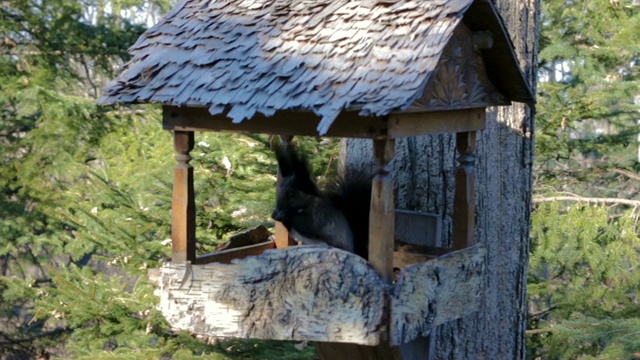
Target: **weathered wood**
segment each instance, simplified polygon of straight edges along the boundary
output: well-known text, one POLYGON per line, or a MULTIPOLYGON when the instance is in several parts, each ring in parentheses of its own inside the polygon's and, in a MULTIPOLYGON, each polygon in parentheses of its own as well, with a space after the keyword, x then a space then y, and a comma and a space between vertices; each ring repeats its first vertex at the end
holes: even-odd
POLYGON ((397 209, 395 211, 395 240, 403 243, 421 246, 426 246, 437 247, 441 246, 441 215, 435 214, 397 209))
MULTIPOLYGON (((516 32, 512 29, 511 34, 507 29, 503 21, 494 21, 502 18, 496 7, 502 7, 504 17, 506 6, 496 5, 493 1, 483 0, 472 2, 469 12, 474 15, 463 17, 463 22, 471 31, 490 31, 493 37, 492 47, 481 51, 487 73, 492 83, 496 85, 500 90, 512 100, 531 104, 535 102, 534 87, 529 85, 527 76, 531 75, 524 76, 520 66, 508 66, 509 59, 518 59, 512 39, 516 32)), ((526 8, 519 18, 524 22, 533 21, 538 15, 526 13, 527 9, 526 8)), ((529 46, 526 50, 535 53, 532 49, 537 46, 529 46)), ((517 7, 513 1, 509 1, 510 6, 517 7)))
POLYGON ((436 256, 427 254, 418 253, 402 251, 393 251, 393 264, 394 268, 402 269, 409 266, 425 262, 437 258, 436 256))
POLYGON ((176 158, 178 163, 174 170, 174 175, 172 205, 171 211, 172 215, 172 262, 192 261, 195 259, 195 206, 193 172, 193 168, 189 163, 191 160, 189 153, 194 147, 194 133, 190 131, 174 131, 174 148, 177 153, 176 158))
POLYGON ((399 345, 409 342, 418 337, 429 335, 432 328, 446 322, 464 317, 478 311, 480 307, 483 293, 483 273, 485 258, 485 248, 478 246, 474 246, 445 255, 433 261, 408 267, 403 270, 393 292, 391 299, 391 313, 390 340, 392 345, 399 345))
POLYGON ((362 257, 338 249, 321 246, 302 246, 268 251, 258 256, 249 257, 226 264, 191 265, 187 263, 167 263, 161 270, 159 295, 161 310, 172 327, 187 330, 193 333, 212 336, 265 339, 346 342, 365 345, 379 344, 385 304, 385 285, 362 257))
MULTIPOLYGON (((278 111, 270 118, 257 113, 251 120, 246 120, 240 123, 234 123, 224 114, 212 116, 206 108, 199 107, 183 108, 172 106, 163 106, 163 128, 169 130, 210 131, 221 131, 243 133, 260 133, 278 135, 285 133, 306 136, 318 136, 317 126, 320 118, 310 111, 278 111)), ((329 130, 324 136, 333 137, 374 138, 385 135, 388 127, 386 119, 379 117, 369 117, 359 116, 357 111, 344 111, 338 117, 329 130)))
POLYGON ((214 262, 221 263, 231 263, 235 259, 241 259, 251 255, 261 255, 265 250, 277 248, 273 239, 265 242, 257 244, 249 245, 237 248, 233 248, 219 251, 207 254, 199 255, 196 258, 192 263, 195 264, 205 264, 214 262))
POLYGON ((342 351, 345 356, 336 358, 353 359, 337 343, 348 343, 371 346, 379 345, 379 349, 361 348, 358 353, 385 354, 398 352, 398 348, 389 348, 389 344, 395 346, 411 342, 418 337, 428 335, 433 327, 468 315, 478 310, 482 294, 482 281, 485 252, 479 245, 448 254, 427 263, 410 266, 401 271, 395 288, 384 283, 374 270, 360 257, 339 249, 322 246, 300 246, 266 251, 260 255, 237 260, 230 264, 211 263, 204 265, 192 265, 187 262, 165 264, 160 271, 159 282, 160 309, 172 327, 207 336, 330 342, 323 351, 342 351), (389 343, 385 338, 390 331, 389 343))
MULTIPOLYGON (((325 136, 330 137, 373 138, 382 138, 386 136, 393 138, 409 136, 480 130, 484 128, 484 108, 440 111, 411 111, 404 113, 393 113, 388 116, 388 120, 380 117, 367 117, 359 116, 357 111, 341 113, 325 136)), ((305 112, 281 111, 268 118, 258 115, 251 119, 237 124, 233 122, 224 115, 211 116, 206 108, 182 108, 171 106, 163 106, 163 127, 167 130, 196 131, 221 131, 243 133, 261 133, 278 135, 284 132, 305 136, 317 136, 316 128, 319 118, 311 112, 305 112)))
POLYGON ((493 34, 489 31, 484 31, 477 31, 473 32, 472 36, 473 38, 473 42, 475 49, 480 50, 485 50, 493 48, 493 34))
POLYGON ((456 28, 442 53, 435 70, 424 90, 422 95, 411 105, 411 109, 447 110, 454 109, 484 108, 499 105, 508 105, 512 103, 489 80, 485 65, 480 53, 477 49, 473 34, 464 24, 459 24, 456 28))
POLYGON ((254 228, 247 230, 232 235, 227 242, 220 244, 216 246, 214 251, 219 251, 226 250, 248 246, 266 242, 270 240, 273 235, 264 225, 259 225, 254 228))
POLYGON ((395 141, 391 139, 374 139, 373 142, 375 158, 378 163, 377 173, 372 182, 372 190, 369 223, 369 241, 368 260, 380 275, 384 282, 391 284, 393 274, 393 259, 395 224, 394 194, 393 189, 392 179, 389 173, 388 163, 393 157, 395 141))
POLYGON ((476 132, 457 133, 456 145, 459 155, 458 159, 459 165, 456 169, 455 174, 455 188, 453 218, 453 249, 461 249, 475 244, 474 234, 475 228, 475 204, 476 184, 475 161, 476 137, 476 132))
POLYGON ((398 114, 391 114, 389 117, 389 125, 388 134, 390 138, 397 138, 409 136, 442 134, 446 133, 482 130, 485 126, 485 108, 474 108, 471 109, 425 112, 421 111, 409 112, 398 114))

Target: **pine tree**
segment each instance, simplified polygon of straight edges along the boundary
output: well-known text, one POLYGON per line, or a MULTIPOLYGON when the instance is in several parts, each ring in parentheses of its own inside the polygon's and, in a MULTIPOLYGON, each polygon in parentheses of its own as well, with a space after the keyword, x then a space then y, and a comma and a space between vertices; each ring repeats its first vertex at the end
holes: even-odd
POLYGON ((640 117, 638 105, 634 103, 634 97, 640 95, 640 5, 633 1, 582 1, 546 0, 542 3, 542 27, 540 61, 540 82, 538 98, 537 130, 536 137, 538 189, 545 191, 552 189, 563 191, 569 189, 584 195, 598 194, 608 196, 624 191, 633 196, 637 195, 638 189, 624 187, 626 176, 612 170, 619 169, 636 171, 638 166, 637 135, 640 131, 637 121, 640 117), (597 187, 604 184, 608 185, 605 190, 597 187))
POLYGON ((640 92, 640 4, 634 1, 583 1, 543 0, 542 5, 542 29, 536 141, 537 154, 534 186, 536 207, 532 222, 532 241, 528 287, 530 305, 529 354, 530 358, 559 359, 591 358, 596 359, 629 358, 640 349, 639 307, 635 296, 640 286, 637 255, 640 248, 637 211, 639 186, 638 140, 640 113, 634 99, 640 92))

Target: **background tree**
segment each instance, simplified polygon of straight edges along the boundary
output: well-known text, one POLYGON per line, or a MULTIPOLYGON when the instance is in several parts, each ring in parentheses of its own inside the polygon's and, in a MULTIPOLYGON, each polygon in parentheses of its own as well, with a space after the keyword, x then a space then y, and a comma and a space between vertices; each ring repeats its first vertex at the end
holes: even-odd
POLYGON ((638 122, 640 114, 634 100, 640 93, 640 4, 636 1, 582 1, 542 0, 542 30, 536 142, 535 180, 534 185, 536 207, 532 224, 532 249, 529 273, 529 356, 553 359, 595 358, 629 358, 640 349, 638 300, 636 296, 640 286, 637 260, 639 251, 637 210, 639 185, 638 168, 638 122))

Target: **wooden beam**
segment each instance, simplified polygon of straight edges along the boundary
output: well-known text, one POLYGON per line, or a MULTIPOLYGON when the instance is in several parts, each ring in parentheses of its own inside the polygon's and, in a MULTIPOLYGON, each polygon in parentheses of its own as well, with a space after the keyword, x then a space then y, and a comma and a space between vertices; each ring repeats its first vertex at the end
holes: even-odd
MULTIPOLYGON (((163 106, 163 128, 169 130, 208 131, 222 131, 242 133, 260 133, 277 135, 284 134, 311 136, 318 136, 317 126, 320 118, 310 111, 280 111, 268 118, 258 113, 251 119, 235 124, 224 114, 212 116, 206 108, 185 108, 170 106, 163 106)), ((357 111, 343 111, 334 122, 325 136, 332 137, 374 138, 385 135, 387 131, 387 124, 386 119, 379 117, 367 117, 359 116, 357 111)))
POLYGON ((176 158, 177 164, 174 170, 174 175, 172 205, 171 209, 172 219, 171 229, 172 231, 172 261, 176 262, 191 261, 195 260, 195 207, 194 190, 193 167, 188 163, 191 161, 190 152, 194 146, 194 133, 190 131, 174 131, 174 147, 177 153, 176 158))
POLYGON ((369 223, 369 244, 368 257, 369 261, 379 274, 385 283, 391 284, 393 277, 393 259, 395 224, 394 194, 391 174, 388 165, 393 156, 395 141, 392 139, 373 139, 374 151, 374 156, 378 163, 378 170, 372 182, 372 190, 369 223))
MULTIPOLYGON (((424 111, 413 111, 401 113, 393 113, 386 117, 367 117, 359 116, 357 111, 343 111, 335 121, 325 136, 330 137, 375 138, 393 138, 422 135, 481 130, 485 127, 485 108, 473 108, 469 109, 426 112, 424 111)), ((319 136, 316 129, 319 119, 314 113, 303 111, 280 111, 268 118, 257 113, 251 120, 245 120, 235 125, 225 114, 211 116, 206 108, 163 106, 163 127, 167 130, 194 131, 221 131, 241 133, 260 133, 277 135, 286 134, 308 136, 319 136)))
POLYGON ((456 139, 456 147, 459 154, 458 160, 459 164, 455 172, 455 185, 453 219, 453 249, 458 250, 475 244, 474 234, 475 226, 475 200, 476 184, 475 165, 476 131, 458 133, 456 139))
POLYGON ((438 134, 473 131, 485 129, 485 108, 473 108, 471 109, 425 112, 409 112, 389 115, 389 125, 388 134, 390 138, 395 138, 412 136, 438 134))

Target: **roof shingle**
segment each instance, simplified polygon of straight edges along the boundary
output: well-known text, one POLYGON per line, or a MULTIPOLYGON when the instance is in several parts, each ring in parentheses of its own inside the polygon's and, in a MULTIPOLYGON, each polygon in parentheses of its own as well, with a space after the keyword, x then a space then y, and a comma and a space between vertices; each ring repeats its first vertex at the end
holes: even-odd
POLYGON ((358 109, 363 116, 382 116, 394 111, 405 111, 422 92, 437 64, 442 51, 472 0, 233 0, 206 1, 183 0, 162 20, 144 33, 130 49, 133 58, 127 63, 121 75, 105 87, 100 103, 159 103, 176 106, 205 106, 214 115, 228 110, 227 116, 237 123, 250 118, 257 112, 271 117, 277 110, 300 109, 310 110, 322 118, 317 130, 324 135, 342 109, 358 109))

